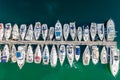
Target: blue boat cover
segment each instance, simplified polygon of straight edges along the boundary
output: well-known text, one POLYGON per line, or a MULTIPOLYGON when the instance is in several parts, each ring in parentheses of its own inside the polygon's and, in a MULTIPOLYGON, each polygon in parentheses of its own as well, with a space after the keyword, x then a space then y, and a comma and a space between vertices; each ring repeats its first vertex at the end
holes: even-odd
POLYGON ((16 57, 21 57, 21 53, 20 52, 16 52, 16 57))
POLYGON ((60 36, 61 33, 60 32, 56 32, 56 36, 60 36))
POLYGON ((80 53, 80 48, 76 48, 76 55, 79 55, 80 53))

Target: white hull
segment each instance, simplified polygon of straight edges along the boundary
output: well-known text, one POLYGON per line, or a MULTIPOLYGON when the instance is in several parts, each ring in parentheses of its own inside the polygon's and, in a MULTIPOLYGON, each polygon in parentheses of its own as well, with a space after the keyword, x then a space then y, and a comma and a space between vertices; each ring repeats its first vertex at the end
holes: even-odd
POLYGON ((20 36, 19 35, 19 29, 17 24, 14 24, 12 32, 12 39, 17 40, 18 40, 20 36))
POLYGON ((0 23, 0 40, 4 39, 3 38, 4 32, 4 27, 3 23, 0 23))
POLYGON ((77 32, 77 36, 79 41, 81 41, 82 37, 82 28, 80 27, 78 27, 77 32))
POLYGON ((49 63, 49 50, 47 45, 46 45, 43 52, 43 63, 44 65, 48 65, 49 63))
POLYGON ((41 32, 41 23, 40 22, 36 22, 35 25, 34 30, 34 34, 35 40, 38 40, 40 36, 41 32))
POLYGON ((49 36, 50 40, 52 40, 54 35, 54 27, 50 27, 49 32, 49 36))
POLYGON ((37 45, 34 56, 34 63, 39 64, 37 63, 41 63, 41 50, 39 45, 37 45))
POLYGON ((89 46, 87 46, 84 51, 82 59, 83 59, 83 65, 85 65, 85 66, 89 65, 90 61, 90 53, 89 46))
POLYGON ((62 26, 60 22, 59 23, 59 19, 55 25, 55 36, 56 40, 61 40, 62 36, 62 26))
POLYGON ((98 63, 99 59, 99 51, 97 46, 92 46, 92 60, 93 64, 97 65, 96 64, 98 63))
POLYGON ((115 76, 116 76, 119 70, 119 54, 120 54, 119 50, 116 49, 118 48, 113 47, 112 49, 111 47, 110 54, 110 68, 111 72, 115 78, 115 76))
POLYGON ((34 25, 30 24, 26 34, 25 40, 33 40, 33 26, 34 25))
POLYGON ((107 64, 107 52, 105 46, 102 48, 100 59, 101 57, 101 64, 107 64))
POLYGON ((74 52, 73 45, 67 45, 67 58, 70 65, 70 67, 72 67, 74 58, 74 52))
POLYGON ((24 67, 25 59, 25 47, 23 46, 18 46, 18 51, 16 52, 17 58, 17 63, 20 69, 22 69, 23 65, 24 67))
POLYGON ((76 29, 75 22, 71 22, 70 25, 70 33, 72 40, 75 40, 76 34, 76 29))
POLYGON ((28 63, 32 63, 33 61, 33 53, 32 46, 30 44, 28 47, 26 58, 26 62, 28 63))
POLYGON ((97 27, 96 23, 91 23, 90 31, 92 40, 93 42, 95 39, 96 33, 97 31, 97 27))
POLYGON ((89 41, 89 29, 87 25, 87 28, 84 28, 83 33, 83 40, 85 41, 89 41))
POLYGON ((107 23, 107 41, 113 41, 115 37, 115 25, 113 20, 111 19, 109 19, 107 23))
POLYGON ((12 26, 11 28, 11 23, 7 23, 6 25, 5 23, 5 31, 4 36, 7 41, 10 37, 11 35, 12 26))
POLYGON ((80 57, 80 46, 75 46, 75 57, 76 61, 79 61, 80 57))
POLYGON ((97 24, 98 31, 97 29, 98 32, 98 35, 101 41, 104 39, 104 24, 97 24))
POLYGON ((8 45, 5 45, 3 50, 2 53, 1 58, 1 62, 4 62, 2 63, 7 62, 9 61, 10 52, 9 54, 9 49, 8 45))
POLYGON ((0 51, 0 61, 1 63, 1 59, 2 53, 0 49, 0 51))
POLYGON ((16 55, 16 49, 15 45, 12 45, 11 56, 11 60, 14 64, 17 60, 16 55))
POLYGON ((61 66, 63 65, 65 59, 66 53, 65 45, 61 45, 59 51, 59 58, 61 66))
POLYGON ((57 54, 56 50, 55 45, 53 45, 50 56, 50 63, 52 67, 55 67, 57 64, 57 54))
POLYGON ((44 41, 47 39, 48 33, 48 28, 47 24, 43 24, 42 27, 42 37, 44 41))
POLYGON ((63 34, 65 41, 68 39, 69 33, 70 32, 69 29, 70 31, 69 24, 64 24, 63 27, 63 34))
POLYGON ((26 32, 26 25, 24 24, 23 23, 20 27, 20 35, 22 40, 24 40, 26 32))

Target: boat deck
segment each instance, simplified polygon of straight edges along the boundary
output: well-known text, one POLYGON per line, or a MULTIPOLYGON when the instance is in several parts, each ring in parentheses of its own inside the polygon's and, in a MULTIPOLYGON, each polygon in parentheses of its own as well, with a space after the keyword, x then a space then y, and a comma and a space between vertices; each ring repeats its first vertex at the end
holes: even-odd
POLYGON ((11 40, 2 40, 1 42, 0 40, 0 44, 34 44, 34 45, 36 44, 43 45, 47 44, 50 45, 54 44, 55 45, 63 44, 68 45, 66 44, 79 45, 100 45, 113 46, 117 46, 117 42, 101 41, 34 41, 36 40, 31 41, 27 41, 17 40, 19 41, 11 40))

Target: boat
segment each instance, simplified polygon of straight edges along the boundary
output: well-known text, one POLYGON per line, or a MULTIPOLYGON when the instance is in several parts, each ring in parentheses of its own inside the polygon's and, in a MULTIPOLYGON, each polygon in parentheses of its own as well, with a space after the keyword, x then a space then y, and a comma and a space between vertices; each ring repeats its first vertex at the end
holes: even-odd
POLYGON ((57 54, 56 50, 55 45, 53 45, 51 50, 50 59, 50 64, 52 67, 56 67, 57 63, 57 54))
POLYGON ((70 31, 70 29, 69 24, 64 24, 63 27, 63 34, 65 41, 67 41, 70 31))
POLYGON ((92 46, 92 61, 95 66, 98 62, 99 60, 99 51, 97 46, 92 46))
POLYGON ((4 32, 4 27, 3 23, 0 23, 0 32, 1 36, 0 34, 0 40, 4 39, 3 38, 4 32))
POLYGON ((78 61, 79 61, 80 57, 80 46, 75 46, 75 60, 78 61))
POLYGON ((89 41, 90 40, 89 33, 89 26, 84 27, 83 25, 83 40, 85 41, 89 41))
POLYGON ((105 46, 102 48, 100 59, 101 57, 101 64, 107 64, 107 52, 105 46))
POLYGON ((104 23, 100 23, 102 24, 97 24, 97 28, 98 30, 97 29, 98 35, 101 41, 104 39, 104 23))
POLYGON ((11 52, 11 59, 12 63, 15 63, 17 61, 16 54, 16 49, 15 45, 12 45, 11 52))
POLYGON ((97 27, 96 23, 93 22, 92 24, 91 22, 90 31, 92 41, 96 40, 95 39, 95 37, 97 33, 97 27))
POLYGON ((47 45, 46 45, 43 51, 43 63, 44 65, 48 65, 49 63, 49 50, 47 45))
POLYGON ((10 52, 9 54, 9 49, 8 45, 5 45, 1 54, 1 62, 3 63, 7 63, 9 60, 10 52))
POLYGON ((41 23, 40 22, 36 22, 35 24, 34 31, 34 36, 35 40, 38 40, 40 36, 41 32, 41 23))
POLYGON ((87 66, 88 64, 89 66, 90 60, 90 53, 89 46, 87 46, 84 51, 82 58, 83 62, 83 65, 87 66))
POLYGON ((48 28, 47 24, 42 24, 42 37, 44 41, 47 39, 48 35, 48 28))
POLYGON ((107 22, 107 26, 106 24, 107 30, 107 41, 113 41, 115 37, 115 25, 113 20, 111 19, 110 18, 107 22))
POLYGON ((120 54, 119 50, 115 47, 111 47, 110 50, 110 69, 113 76, 116 77, 117 73, 118 75, 119 67, 119 58, 120 60, 119 54, 120 54))
POLYGON ((5 30, 4 32, 4 36, 7 41, 11 36, 11 34, 12 28, 11 23, 8 23, 6 24, 5 25, 4 31, 5 30))
POLYGON ((50 27, 49 32, 49 39, 52 40, 54 36, 54 27, 50 27))
POLYGON ((14 24, 12 32, 12 39, 14 40, 18 40, 20 38, 18 25, 16 24, 14 24))
POLYGON ((28 41, 33 40, 33 26, 34 25, 30 24, 26 34, 25 40, 30 40, 28 41))
POLYGON ((26 32, 26 24, 22 24, 20 27, 20 35, 22 40, 24 40, 26 32))
POLYGON ((70 33, 72 40, 75 40, 76 34, 76 29, 75 22, 70 22, 70 33))
POLYGON ((27 50, 26 57, 26 62, 29 63, 33 63, 33 50, 31 45, 29 45, 27 50))
POLYGON ((59 52, 59 54, 58 54, 61 66, 63 65, 65 58, 66 54, 66 50, 65 45, 60 45, 59 52))
POLYGON ((67 58, 70 65, 70 67, 72 67, 74 58, 74 50, 73 45, 69 44, 71 45, 67 45, 67 58))
POLYGON ((61 40, 62 36, 62 26, 59 20, 58 20, 56 24, 55 25, 55 36, 56 40, 61 40))
POLYGON ((83 40, 82 39, 82 28, 80 27, 78 27, 77 32, 77 36, 79 41, 83 40))
POLYGON ((16 52, 17 62, 18 65, 21 70, 23 66, 24 66, 25 60, 25 46, 18 46, 18 51, 16 52))
POLYGON ((41 50, 39 44, 38 44, 35 50, 34 59, 34 63, 38 64, 41 63, 41 59, 42 55, 41 54, 41 50))

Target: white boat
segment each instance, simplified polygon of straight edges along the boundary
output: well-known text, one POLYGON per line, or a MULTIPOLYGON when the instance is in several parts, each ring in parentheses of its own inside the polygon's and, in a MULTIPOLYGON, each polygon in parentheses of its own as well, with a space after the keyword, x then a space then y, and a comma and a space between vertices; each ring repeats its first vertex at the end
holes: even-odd
POLYGON ((33 26, 34 25, 30 24, 26 34, 25 40, 33 40, 33 26))
POLYGON ((4 31, 5 29, 4 36, 7 41, 10 37, 11 35, 11 32, 12 28, 11 23, 9 23, 5 24, 5 26, 4 31))
POLYGON ((62 36, 62 26, 59 20, 58 20, 56 24, 55 25, 55 36, 56 40, 61 40, 62 36))
POLYGON ((104 39, 104 33, 105 35, 104 28, 104 24, 102 22, 101 24, 97 24, 97 29, 98 35, 101 41, 104 39))
POLYGON ((82 39, 82 28, 80 27, 78 27, 77 32, 77 36, 79 41, 83 40, 82 39))
POLYGON ((61 66, 63 65, 65 59, 66 53, 65 45, 60 45, 59 52, 59 56, 58 54, 61 66))
POLYGON ((0 32, 1 36, 0 34, 0 40, 4 39, 3 38, 4 32, 4 27, 3 23, 0 23, 0 32))
POLYGON ((14 24, 12 32, 12 39, 14 40, 18 40, 20 38, 19 29, 17 24, 14 24))
POLYGON ((16 52, 17 62, 18 65, 21 70, 23 66, 24 66, 25 60, 25 46, 18 46, 18 51, 16 52))
POLYGON ((100 59, 101 57, 101 64, 107 64, 107 52, 105 46, 102 48, 100 59))
POLYGON ((53 45, 51 50, 50 59, 50 64, 52 67, 56 67, 57 63, 57 54, 56 50, 55 45, 53 45))
POLYGON ((15 45, 12 45, 11 54, 11 59, 12 63, 15 63, 17 61, 16 54, 16 49, 15 45))
POLYGON ((74 50, 73 45, 67 45, 67 58, 70 65, 70 67, 72 67, 74 58, 74 50))
POLYGON ((33 50, 31 45, 29 45, 27 50, 26 57, 26 62, 29 63, 33 63, 33 50))
POLYGON ((9 61, 10 52, 9 54, 9 49, 8 45, 5 45, 2 52, 1 57, 1 62, 4 63, 5 63, 9 61))
POLYGON ((47 45, 46 45, 43 51, 43 64, 47 65, 48 63, 49 65, 49 50, 47 45))
POLYGON ((80 46, 75 46, 75 57, 76 61, 79 61, 80 57, 80 46))
POLYGON ((67 41, 70 31, 70 29, 69 24, 64 24, 63 27, 63 34, 65 41, 67 41))
POLYGON ((36 40, 38 40, 40 36, 41 32, 41 23, 40 22, 36 22, 35 24, 34 31, 34 36, 36 40))
POLYGON ((90 53, 89 46, 87 46, 84 51, 82 58, 83 62, 83 65, 87 66, 88 64, 89 66, 90 60, 90 53))
POLYGON ((113 41, 115 37, 115 25, 113 20, 111 19, 110 18, 107 22, 107 26, 106 24, 107 30, 107 41, 113 41))
POLYGON ((83 40, 85 41, 89 41, 90 39, 90 38, 89 35, 90 37, 89 32, 89 26, 84 27, 83 25, 83 40))
POLYGON ((52 40, 54 35, 54 27, 50 27, 49 32, 49 39, 52 40))
POLYGON ((118 73, 119 69, 119 62, 120 56, 119 58, 120 53, 118 49, 114 47, 110 49, 110 68, 111 72, 115 78, 118 73))
POLYGON ((96 23, 91 23, 90 30, 91 38, 93 42, 95 39, 96 34, 97 30, 97 26, 96 23))
POLYGON ((47 39, 48 35, 48 28, 47 24, 42 24, 42 37, 44 41, 47 39))
POLYGON ((20 35, 22 40, 24 40, 26 32, 26 24, 22 24, 20 27, 20 35))
POLYGON ((75 22, 70 22, 70 33, 72 40, 75 40, 76 34, 76 29, 75 22))
POLYGON ((97 46, 92 46, 92 60, 93 64, 97 65, 96 64, 98 63, 99 59, 99 51, 97 46))
POLYGON ((34 59, 34 63, 38 64, 41 63, 41 56, 42 58, 41 54, 41 50, 39 45, 38 44, 35 50, 34 59))

